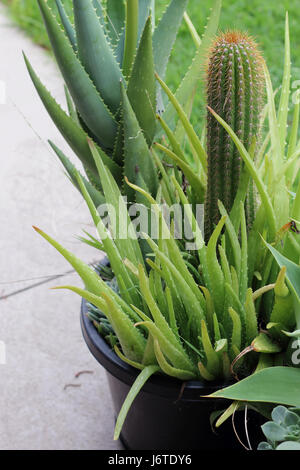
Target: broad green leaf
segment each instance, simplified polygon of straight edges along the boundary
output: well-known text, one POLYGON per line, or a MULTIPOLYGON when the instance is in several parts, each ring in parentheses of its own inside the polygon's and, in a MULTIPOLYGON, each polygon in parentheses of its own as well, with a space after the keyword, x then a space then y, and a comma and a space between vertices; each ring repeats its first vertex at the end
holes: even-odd
POLYGON ((117 129, 116 122, 96 89, 88 74, 80 62, 62 29, 60 27, 45 0, 37 0, 39 4, 53 50, 59 67, 78 111, 82 119, 89 128, 97 137, 104 147, 111 149, 113 144, 117 129))
POLYGON ((291 367, 269 367, 255 373, 231 386, 220 390, 210 395, 211 398, 224 398, 234 400, 256 402, 276 403, 291 406, 300 407, 300 369, 291 367))
POLYGON ((113 114, 117 112, 120 106, 121 98, 120 81, 123 80, 122 73, 113 53, 110 45, 106 38, 105 32, 97 16, 95 9, 90 1, 74 0, 74 14, 78 52, 78 56, 87 73, 88 73, 105 103, 113 114))

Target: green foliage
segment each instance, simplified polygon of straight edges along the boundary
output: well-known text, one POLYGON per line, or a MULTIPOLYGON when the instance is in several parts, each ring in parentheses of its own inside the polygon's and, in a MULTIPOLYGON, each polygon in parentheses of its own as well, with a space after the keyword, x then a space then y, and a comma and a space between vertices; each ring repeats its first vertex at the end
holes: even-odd
MULTIPOLYGON (((172 48, 188 0, 171 0, 161 19, 154 29, 155 18, 150 17, 153 5, 151 0, 137 0, 129 3, 119 2, 117 9, 113 2, 107 1, 102 3, 97 0, 73 0, 73 14, 69 17, 61 1, 56 0, 57 9, 53 10, 46 0, 37 0, 47 31, 52 49, 66 85, 66 95, 69 117, 54 100, 38 78, 27 58, 25 58, 27 67, 34 84, 48 112, 56 125, 82 162, 90 184, 103 194, 100 182, 86 140, 87 135, 98 146, 102 160, 112 171, 117 183, 120 185, 120 175, 128 177, 132 183, 141 184, 155 197, 157 193, 158 185, 154 160, 147 154, 156 134, 156 108, 162 109, 159 88, 155 81, 154 70, 164 77, 172 48)), ((59 149, 55 150, 72 180, 73 170, 59 149)), ((135 196, 129 187, 125 188, 130 196, 135 196)))
POLYGON ((300 450, 300 408, 287 408, 283 406, 276 406, 272 412, 272 421, 267 422, 262 426, 262 430, 268 442, 261 442, 258 447, 258 450, 300 450))

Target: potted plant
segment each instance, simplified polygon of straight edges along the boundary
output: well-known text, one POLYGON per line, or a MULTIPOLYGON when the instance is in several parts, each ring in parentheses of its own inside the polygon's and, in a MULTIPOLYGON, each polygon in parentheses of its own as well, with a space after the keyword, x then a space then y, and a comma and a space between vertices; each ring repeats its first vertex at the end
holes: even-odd
MULTIPOLYGON (((289 162, 285 158, 285 147, 289 84, 289 41, 287 24, 285 69, 279 111, 277 116, 269 74, 257 46, 247 35, 235 31, 217 36, 210 49, 207 72, 207 142, 198 137, 188 119, 204 55, 217 26, 221 2, 216 1, 207 30, 192 66, 175 96, 166 85, 163 76, 172 43, 170 21, 178 25, 187 2, 173 0, 153 34, 149 16, 155 2, 128 0, 124 11, 122 2, 107 2, 108 24, 98 1, 74 0, 75 32, 58 1, 64 32, 60 29, 43 0, 38 0, 54 51, 68 88, 69 115, 62 111, 42 84, 26 59, 30 75, 50 115, 84 165, 88 179, 82 177, 61 151, 51 144, 87 203, 100 238, 89 235, 87 242, 107 253, 110 267, 96 273, 41 230, 35 229, 68 260, 84 281, 85 290, 67 286, 86 300, 91 307, 84 302, 81 319, 84 336, 93 354, 107 369, 118 416, 115 433, 131 449, 204 448, 224 448, 234 446, 225 428, 220 439, 212 435, 208 417, 212 412, 219 426, 239 408, 251 407, 268 416, 270 410, 259 401, 275 403, 266 386, 263 401, 258 395, 258 388, 247 386, 250 380, 264 388, 266 381, 264 373, 292 375, 291 381, 295 381, 295 369, 286 362, 288 346, 286 338, 297 335, 297 288, 294 283, 294 261, 299 262, 298 219, 300 190, 293 193, 298 155, 297 136, 299 105, 296 109, 288 151, 289 162), (205 233, 203 237, 197 210, 199 203, 205 204, 205 233), (267 114, 271 131, 261 143, 259 136, 267 114), (122 196, 127 197, 144 216, 137 219, 122 196), (108 214, 108 226, 98 212, 103 202, 108 214), (114 353, 100 336, 99 331, 109 336, 114 353), (262 113, 265 75, 268 101, 262 113), (155 150, 150 146, 163 135, 169 146, 156 142, 155 150), (183 137, 189 143, 189 152, 183 147, 183 137), (163 91, 169 102, 164 111, 163 91), (270 146, 272 160, 264 155, 270 146), (220 398, 235 402, 229 407, 220 398), (155 108, 160 126, 156 125, 155 108), (103 69, 104 58, 109 69, 103 69), (176 116, 177 128, 171 122, 176 116)), ((294 394, 287 404, 296 406, 294 394)))

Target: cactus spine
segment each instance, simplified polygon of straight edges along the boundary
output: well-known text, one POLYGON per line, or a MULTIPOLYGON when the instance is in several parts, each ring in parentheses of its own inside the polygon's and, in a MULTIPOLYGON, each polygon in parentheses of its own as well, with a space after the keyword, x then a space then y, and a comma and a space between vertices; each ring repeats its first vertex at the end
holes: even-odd
MULTIPOLYGON (((263 60, 254 41, 247 35, 237 31, 224 33, 217 37, 210 51, 206 75, 207 85, 207 104, 225 120, 231 127, 248 150, 253 137, 257 138, 264 86, 263 69, 263 60)), ((207 241, 220 217, 218 209, 218 200, 221 200, 228 213, 232 207, 239 183, 242 163, 241 158, 229 135, 208 111, 207 118, 207 144, 208 166, 207 194, 205 204, 205 237, 207 241)), ((253 191, 250 192, 246 205, 253 211, 253 191)))

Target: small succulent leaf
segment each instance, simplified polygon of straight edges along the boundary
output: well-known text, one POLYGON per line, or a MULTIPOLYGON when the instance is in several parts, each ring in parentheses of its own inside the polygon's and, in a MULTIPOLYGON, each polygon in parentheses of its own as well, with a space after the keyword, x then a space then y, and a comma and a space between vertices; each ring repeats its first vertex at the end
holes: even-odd
POLYGON ((266 422, 262 427, 263 432, 267 438, 269 440, 273 442, 279 442, 284 440, 287 434, 285 429, 280 426, 279 424, 272 422, 266 422))
POLYGON ((266 442, 261 442, 258 446, 258 450, 263 450, 261 451, 270 450, 274 450, 272 445, 270 443, 266 442))
POLYGON ((300 443, 298 442, 290 441, 286 441, 281 443, 276 447, 276 450, 282 450, 299 451, 300 449, 300 443))
POLYGON ((101 143, 107 148, 112 148, 117 129, 117 125, 112 115, 109 111, 95 87, 88 74, 83 67, 68 40, 64 32, 60 27, 45 0, 38 0, 38 2, 47 30, 50 41, 59 67, 72 97, 75 105, 82 118, 91 131, 95 134, 101 143))
POLYGON ((121 95, 119 83, 123 78, 122 73, 111 48, 107 40, 105 32, 98 18, 92 3, 88 1, 74 0, 74 14, 79 58, 86 71, 89 75, 105 103, 114 115, 120 107, 121 95))

